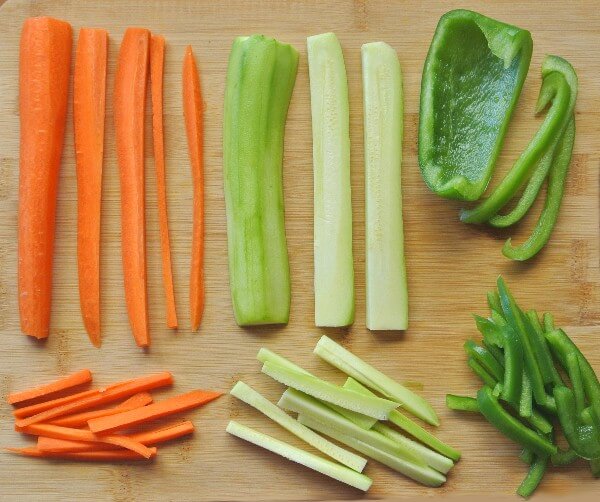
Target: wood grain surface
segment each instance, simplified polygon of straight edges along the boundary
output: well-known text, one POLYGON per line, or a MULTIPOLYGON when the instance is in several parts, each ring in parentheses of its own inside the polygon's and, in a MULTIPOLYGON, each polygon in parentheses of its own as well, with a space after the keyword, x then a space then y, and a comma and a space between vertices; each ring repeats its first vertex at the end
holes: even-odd
MULTIPOLYGON (((367 498, 425 495, 513 494, 527 469, 517 458, 519 449, 479 418, 450 412, 443 406, 446 392, 473 393, 479 384, 467 368, 462 348, 465 338, 477 336, 471 314, 485 312, 485 294, 502 273, 524 306, 554 313, 558 324, 567 328, 600 372, 599 176, 600 158, 600 6, 597 1, 450 1, 446 2, 337 0, 276 2, 267 0, 206 2, 186 0, 138 1, 10 0, 0 8, 0 330, 0 447, 27 443, 13 429, 6 394, 87 366, 100 385, 134 375, 168 369, 176 375, 176 387, 165 394, 200 388, 227 390, 240 378, 275 400, 283 388, 262 375, 254 354, 264 345, 334 381, 342 381, 342 375, 312 356, 312 347, 325 332, 387 373, 419 390, 438 410, 443 423, 435 433, 464 452, 462 459, 441 489, 426 489, 372 461, 365 470, 375 481, 367 498), (519 228, 497 233, 458 222, 459 204, 440 199, 428 191, 419 174, 416 152, 419 93, 422 67, 437 21, 445 11, 459 7, 470 8, 531 30, 534 41, 533 60, 518 107, 511 124, 495 179, 517 158, 541 121, 532 114, 540 83, 540 64, 545 54, 557 54, 570 60, 580 76, 575 153, 559 223, 548 247, 525 265, 511 262, 501 255, 502 240, 512 234, 520 242, 535 222, 539 203, 519 228), (106 27, 110 35, 105 169, 102 214, 101 296, 103 348, 96 350, 87 340, 79 311, 76 264, 76 186, 71 113, 70 109, 59 191, 51 332, 47 343, 36 343, 20 334, 16 290, 18 175, 18 39, 24 18, 48 14, 71 22, 75 32, 82 26, 106 27), (293 44, 302 56, 286 129, 284 170, 286 225, 292 277, 291 321, 287 327, 239 329, 234 322, 229 294, 222 170, 221 120, 227 59, 234 36, 259 32, 293 44), (152 346, 146 354, 134 345, 125 310, 120 250, 119 191, 113 120, 112 97, 116 56, 123 32, 127 26, 143 26, 166 37, 165 124, 169 207, 177 304, 181 327, 176 333, 167 329, 161 275, 155 180, 150 134, 147 138, 147 202, 150 317, 152 346), (364 189, 360 45, 381 39, 397 50, 403 71, 405 95, 404 211, 410 298, 410 328, 406 333, 369 333, 365 327, 364 236, 364 189), (312 165, 309 95, 305 40, 308 35, 334 30, 343 46, 349 81, 351 123, 354 256, 356 283, 356 322, 348 330, 320 330, 313 325, 312 222, 312 165), (192 191, 181 104, 181 66, 185 44, 192 44, 198 60, 206 105, 206 308, 200 332, 190 333, 188 294, 192 191)), ((227 435, 224 430, 230 417, 299 445, 293 437, 235 399, 225 396, 190 415, 198 427, 194 439, 163 446, 151 465, 90 465, 19 458, 0 451, 0 484, 3 500, 178 500, 347 499, 361 497, 359 492, 227 435)), ((551 470, 539 492, 547 494, 564 494, 579 490, 600 494, 585 464, 551 470)))

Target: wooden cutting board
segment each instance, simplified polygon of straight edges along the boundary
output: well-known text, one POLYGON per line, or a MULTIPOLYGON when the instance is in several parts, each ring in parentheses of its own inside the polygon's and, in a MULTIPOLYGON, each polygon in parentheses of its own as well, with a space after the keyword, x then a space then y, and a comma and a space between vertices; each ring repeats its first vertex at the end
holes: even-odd
MULTIPOLYGON (((485 295, 502 273, 524 306, 554 313, 559 326, 565 326, 600 372, 599 180, 600 154, 600 11, 597 1, 397 2, 352 0, 288 2, 228 0, 223 2, 104 0, 89 2, 65 0, 9 0, 0 10, 0 329, 3 348, 0 352, 0 446, 26 444, 13 430, 6 394, 87 366, 100 384, 157 370, 172 370, 177 380, 173 393, 202 387, 226 391, 240 378, 275 400, 282 388, 262 375, 254 354, 264 345, 339 383, 343 376, 310 354, 317 340, 325 332, 382 370, 419 391, 433 403, 443 422, 436 434, 461 450, 464 456, 441 489, 426 489, 372 461, 365 471, 376 481, 367 497, 462 494, 513 494, 527 468, 516 458, 520 449, 492 429, 482 418, 449 412, 443 404, 446 392, 473 394, 479 384, 466 367, 462 344, 469 337, 477 337, 471 313, 485 313, 485 295), (580 78, 575 152, 559 222, 549 245, 538 257, 524 264, 510 262, 500 254, 503 239, 512 234, 521 242, 535 222, 539 204, 518 229, 497 233, 458 222, 459 204, 440 199, 428 191, 419 174, 416 153, 419 94, 422 65, 438 19, 447 10, 463 6, 531 30, 534 41, 534 55, 524 90, 505 142, 498 172, 505 170, 521 152, 541 121, 532 114, 540 83, 540 64, 545 54, 556 54, 571 60, 580 78), (106 146, 102 216, 102 349, 93 348, 84 332, 79 310, 76 265, 76 189, 71 114, 67 131, 59 191, 51 333, 47 343, 36 343, 19 333, 16 286, 19 121, 17 100, 18 46, 21 24, 27 16, 51 15, 71 22, 75 31, 84 26, 100 26, 110 32, 106 146), (288 327, 239 329, 234 322, 229 294, 222 170, 221 120, 227 59, 234 36, 261 32, 293 44, 302 55, 287 124, 284 164, 286 219, 293 297, 288 327), (154 167, 150 139, 147 151, 148 268, 152 347, 146 354, 136 347, 130 332, 124 304, 120 251, 119 190, 113 122, 112 95, 116 56, 123 32, 127 26, 143 26, 166 36, 165 117, 169 211, 180 330, 167 330, 161 275, 154 167), (360 45, 381 39, 397 49, 405 78, 404 211, 410 298, 410 329, 405 333, 369 333, 365 327, 364 236, 364 193, 360 45), (356 294, 356 322, 350 329, 322 330, 313 326, 312 221, 312 168, 309 94, 305 37, 334 30, 343 46, 349 82, 352 150, 352 184, 356 294), (192 44, 199 62, 206 108, 206 308, 200 333, 190 333, 188 296, 192 189, 181 107, 181 67, 185 45, 192 44)), ((194 439, 164 446, 151 465, 86 465, 19 458, 0 451, 0 484, 4 496, 21 500, 167 500, 348 499, 361 496, 358 492, 225 434, 224 429, 230 417, 298 445, 294 438, 245 405, 227 396, 189 415, 198 427, 194 439)), ((600 494, 585 464, 552 471, 544 481, 541 493, 570 493, 578 489, 600 494)))

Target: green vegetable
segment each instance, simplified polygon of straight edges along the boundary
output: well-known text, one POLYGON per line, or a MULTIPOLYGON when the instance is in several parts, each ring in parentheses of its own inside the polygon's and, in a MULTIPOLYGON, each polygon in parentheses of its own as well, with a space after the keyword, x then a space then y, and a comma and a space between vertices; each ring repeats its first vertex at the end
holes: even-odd
POLYGON ((485 368, 485 370, 494 377, 496 381, 502 380, 504 373, 504 369, 500 364, 488 350, 480 346, 471 340, 467 340, 464 345, 464 348, 467 354, 485 368))
MULTIPOLYGON (((335 410, 364 429, 371 429, 379 420, 348 410, 342 408, 339 410, 335 410)), ((348 377, 343 385, 344 388, 367 395, 376 396, 371 392, 351 377, 348 377)), ((393 414, 396 410, 389 413, 393 414)))
POLYGON ((535 455, 527 475, 517 490, 517 494, 525 498, 530 497, 539 485, 546 471, 548 462, 548 456, 535 455))
POLYGON ((344 434, 338 430, 322 423, 308 416, 301 414, 298 418, 301 423, 346 445, 353 448, 361 453, 374 459, 414 480, 427 486, 436 487, 441 486, 446 480, 445 476, 437 471, 428 466, 423 466, 415 464, 403 458, 391 454, 366 443, 350 435, 344 434))
POLYGON ((477 399, 470 397, 447 394, 446 397, 446 404, 448 408, 454 410, 458 411, 475 412, 479 413, 479 408, 478 404, 477 399))
POLYGON ((352 324, 354 319, 354 276, 352 246, 352 219, 350 173, 349 108, 346 72, 342 51, 336 36, 331 32, 307 38, 307 47, 310 84, 313 142, 314 186, 314 264, 315 322, 317 326, 346 326, 352 324))
POLYGON ((478 200, 487 186, 500 150, 509 121, 519 96, 529 67, 532 51, 532 40, 529 32, 467 10, 455 10, 445 14, 439 22, 424 65, 422 81, 419 132, 419 161, 425 182, 436 194, 449 198, 471 201, 478 200))
POLYGON ((519 415, 526 418, 532 416, 533 410, 533 397, 531 381, 528 376, 526 371, 523 371, 521 396, 519 406, 519 415))
POLYGON ((535 355, 539 365, 540 371, 545 384, 551 384, 558 385, 562 384, 562 380, 552 360, 551 353, 545 338, 543 329, 540 323, 538 315, 535 311, 528 311, 524 320, 527 331, 528 330, 530 338, 534 347, 535 355))
POLYGON ((365 191, 366 215, 365 225, 366 235, 366 323, 369 330, 405 330, 408 326, 408 297, 404 251, 401 180, 403 125, 403 101, 401 69, 395 50, 383 42, 363 44, 361 49, 362 63, 364 118, 365 191))
POLYGON ((226 430, 229 433, 263 448, 273 452, 290 460, 305 466, 332 478, 366 492, 372 484, 372 480, 366 476, 346 467, 315 455, 309 452, 300 449, 286 443, 242 425, 234 421, 230 421, 226 430))
POLYGON ((555 71, 549 73, 542 68, 543 80, 536 108, 538 112, 543 111, 550 102, 550 108, 538 131, 527 147, 504 178, 486 199, 473 209, 463 210, 460 215, 461 221, 469 223, 485 223, 498 212, 515 194, 544 154, 554 146, 557 138, 561 136, 571 114, 570 104, 571 90, 563 74, 555 71))
POLYGON ((566 450, 560 450, 555 454, 551 456, 551 462, 553 466, 560 466, 569 465, 574 462, 579 458, 580 458, 575 451, 570 448, 566 450))
POLYGON ((308 395, 293 389, 287 389, 282 396, 278 403, 278 406, 289 411, 309 416, 340 431, 341 433, 349 435, 375 447, 394 455, 399 456, 413 463, 420 465, 426 465, 425 460, 411 448, 403 444, 398 443, 372 430, 367 430, 363 429, 308 395))
POLYGON ((400 403, 407 411, 433 425, 439 425, 439 420, 434 410, 424 399, 400 384, 396 382, 356 356, 326 336, 322 336, 313 352, 332 365, 336 367, 364 385, 389 398, 400 403))
POLYGON ((236 322, 240 325, 287 323, 289 318, 290 298, 289 266, 285 234, 282 177, 283 137, 287 112, 297 72, 298 52, 292 47, 260 34, 249 37, 240 37, 235 40, 230 54, 225 95, 223 134, 223 153, 224 185, 227 214, 228 249, 231 293, 236 322))
POLYGON ((281 383, 321 400, 379 419, 386 420, 390 412, 397 407, 398 403, 377 397, 367 396, 358 393, 330 383, 313 376, 292 370, 267 361, 263 365, 262 372, 281 383))
POLYGON ((274 404, 269 401, 259 393, 243 382, 239 380, 231 390, 230 394, 253 407, 280 425, 287 430, 318 450, 335 460, 358 472, 362 472, 366 464, 366 459, 358 456, 340 447, 315 433, 310 429, 300 424, 274 404))
POLYGON ((550 332, 554 331, 554 319, 552 314, 550 313, 544 313, 543 317, 544 329, 545 332, 550 332))

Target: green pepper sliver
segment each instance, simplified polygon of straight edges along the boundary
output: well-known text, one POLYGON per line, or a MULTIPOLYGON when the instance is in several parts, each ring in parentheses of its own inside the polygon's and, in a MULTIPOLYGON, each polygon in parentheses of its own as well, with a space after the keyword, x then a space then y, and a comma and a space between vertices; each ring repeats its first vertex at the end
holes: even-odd
POLYGON ((456 10, 446 13, 439 21, 424 65, 421 90, 419 133, 419 162, 424 180, 432 191, 443 197, 468 201, 478 200, 486 188, 498 157, 509 122, 522 88, 530 63, 532 51, 531 34, 527 31, 468 10, 456 10))
POLYGON ((524 151, 517 160, 511 169, 487 198, 476 207, 462 210, 460 216, 461 221, 468 223, 484 223, 494 216, 508 203, 525 181, 544 154, 554 145, 563 132, 572 112, 571 103, 571 98, 573 91, 565 75, 558 71, 547 72, 543 65, 542 70, 543 80, 536 108, 537 112, 543 111, 550 102, 550 108, 539 129, 524 151))
POLYGON ((501 432, 510 439, 531 450, 540 455, 551 455, 557 452, 556 446, 533 430, 527 427, 505 410, 502 406, 497 398, 493 396, 491 389, 484 387, 477 393, 477 399, 480 411, 489 422, 501 432))
POLYGON ((547 468, 548 460, 548 456, 535 455, 527 475, 517 490, 517 494, 525 498, 527 498, 531 496, 537 488, 542 480, 547 468))
POLYGON ((479 408, 478 404, 477 399, 471 397, 448 394, 446 396, 446 404, 449 409, 457 411, 474 412, 479 412, 479 408))

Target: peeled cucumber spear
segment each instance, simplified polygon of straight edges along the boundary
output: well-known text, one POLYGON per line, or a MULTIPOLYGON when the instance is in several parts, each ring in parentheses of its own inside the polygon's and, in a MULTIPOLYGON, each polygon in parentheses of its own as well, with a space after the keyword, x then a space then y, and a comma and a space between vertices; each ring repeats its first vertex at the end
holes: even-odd
POLYGON ((230 54, 225 95, 223 146, 224 187, 227 215, 228 248, 230 283, 235 318, 239 325, 254 325, 287 323, 289 318, 290 298, 289 264, 286 244, 282 179, 283 139, 288 108, 296 77, 299 53, 291 46, 261 35, 255 35, 248 37, 237 37, 230 54))
POLYGON ((405 330, 408 326, 408 302, 403 232, 401 178, 403 123, 403 99, 401 69, 396 52, 388 45, 382 42, 363 44, 361 49, 363 86, 366 211, 366 323, 369 330, 405 330))
POLYGON ((314 177, 314 264, 315 322, 317 326, 333 327, 348 326, 354 322, 354 276, 352 246, 352 229, 350 169, 349 113, 347 80, 342 50, 336 37, 332 32, 308 37, 307 43, 311 101, 314 177))

